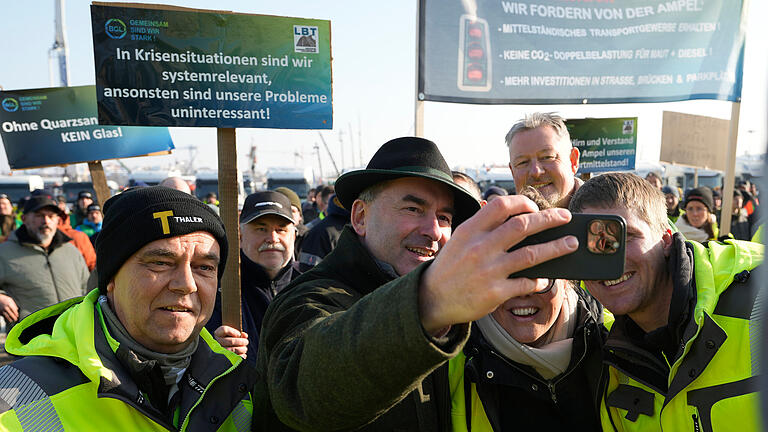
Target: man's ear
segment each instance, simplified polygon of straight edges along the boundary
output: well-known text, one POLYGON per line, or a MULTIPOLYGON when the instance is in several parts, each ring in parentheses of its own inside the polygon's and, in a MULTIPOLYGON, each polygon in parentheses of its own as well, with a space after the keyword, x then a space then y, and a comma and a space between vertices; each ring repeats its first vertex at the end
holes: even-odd
POLYGON ((669 257, 671 253, 672 249, 672 243, 673 245, 672 238, 672 233, 671 229, 666 229, 663 234, 662 237, 662 244, 664 252, 665 257, 669 257))
POLYGON ((366 222, 369 206, 370 205, 359 199, 356 199, 353 203, 350 217, 352 226, 355 232, 361 237, 365 237, 366 229, 366 222))
POLYGON ((570 156, 571 168, 573 175, 574 173, 575 175, 578 170, 580 155, 578 148, 574 147, 572 147, 570 151, 570 156))

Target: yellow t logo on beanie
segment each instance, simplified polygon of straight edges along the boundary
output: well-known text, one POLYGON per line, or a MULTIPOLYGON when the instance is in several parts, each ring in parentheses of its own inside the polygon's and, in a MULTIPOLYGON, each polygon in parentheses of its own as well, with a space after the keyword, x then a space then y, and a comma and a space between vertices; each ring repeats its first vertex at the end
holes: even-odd
POLYGON ((160 219, 162 228, 163 234, 170 234, 170 229, 168 221, 168 217, 174 216, 172 209, 167 211, 157 212, 153 213, 153 218, 160 219))

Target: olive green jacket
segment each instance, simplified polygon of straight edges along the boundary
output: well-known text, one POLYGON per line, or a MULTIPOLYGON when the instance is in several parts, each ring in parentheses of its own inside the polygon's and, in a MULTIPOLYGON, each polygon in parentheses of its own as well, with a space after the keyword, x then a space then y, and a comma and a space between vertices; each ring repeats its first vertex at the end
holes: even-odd
MULTIPOLYGON (((275 413, 283 423, 298 430, 445 431, 450 429, 450 401, 446 360, 458 354, 468 338, 469 325, 454 326, 446 337, 438 341, 427 336, 422 327, 418 311, 418 285, 426 264, 395 280, 381 269, 348 226, 341 234, 337 247, 317 266, 297 279, 275 298, 265 315, 256 368, 265 376, 268 397, 256 409, 265 413, 275 413)), ((265 424, 264 430, 278 430, 277 424, 265 424)))

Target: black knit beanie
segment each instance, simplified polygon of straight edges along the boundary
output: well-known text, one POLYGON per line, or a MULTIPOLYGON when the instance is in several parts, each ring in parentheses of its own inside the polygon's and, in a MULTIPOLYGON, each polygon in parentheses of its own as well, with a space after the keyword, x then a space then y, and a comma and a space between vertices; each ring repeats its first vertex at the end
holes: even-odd
POLYGON ((688 203, 692 201, 697 201, 701 203, 706 206, 709 212, 712 213, 714 206, 714 201, 712 191, 709 187, 704 186, 689 190, 685 196, 684 204, 683 208, 687 207, 688 203))
POLYGON ((96 242, 96 249, 99 290, 102 294, 106 293, 106 286, 127 259, 148 243, 159 239, 175 237, 199 231, 209 232, 217 241, 220 248, 220 263, 218 267, 218 277, 221 278, 225 267, 228 244, 223 223, 211 208, 191 195, 174 189, 160 186, 152 186, 132 189, 115 196, 106 201, 103 208, 104 216, 102 228, 96 242))

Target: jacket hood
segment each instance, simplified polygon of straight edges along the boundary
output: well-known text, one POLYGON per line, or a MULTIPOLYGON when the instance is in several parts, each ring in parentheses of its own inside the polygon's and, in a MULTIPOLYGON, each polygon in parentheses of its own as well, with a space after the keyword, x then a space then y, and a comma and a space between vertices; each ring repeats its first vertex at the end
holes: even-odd
POLYGON ((112 379, 112 372, 103 366, 97 354, 93 339, 95 306, 99 294, 98 290, 93 290, 87 296, 68 300, 38 311, 30 315, 19 323, 9 332, 6 342, 6 349, 9 353, 22 356, 33 355, 55 357, 65 360, 80 368, 83 373, 91 380, 98 380, 99 375, 112 379))
POLYGON ((695 265, 694 271, 698 297, 694 316, 697 323, 701 320, 704 312, 712 314, 716 306, 720 295, 731 283, 735 275, 745 270, 751 270, 763 261, 764 251, 764 246, 758 243, 734 240, 727 240, 723 243, 712 242, 706 247, 696 242, 687 242, 694 247, 695 265))
MULTIPOLYGON (((95 306, 100 295, 98 289, 94 289, 84 297, 74 298, 51 306, 33 313, 16 325, 8 334, 5 347, 8 353, 21 356, 33 355, 60 358, 78 367, 88 379, 97 382, 103 377, 110 381, 115 381, 114 372, 103 364, 94 341, 95 325, 102 325, 96 316, 95 306)), ((216 353, 224 354, 234 366, 243 360, 237 355, 219 347, 207 330, 202 329, 200 335, 204 343, 211 346, 216 353)))

